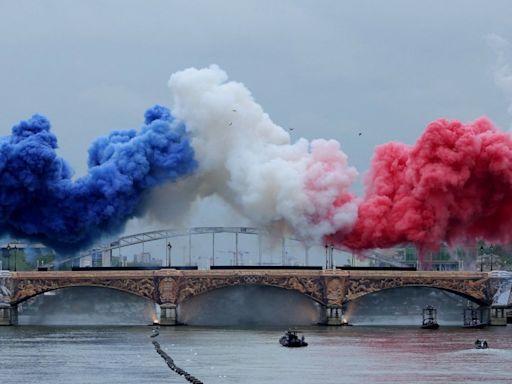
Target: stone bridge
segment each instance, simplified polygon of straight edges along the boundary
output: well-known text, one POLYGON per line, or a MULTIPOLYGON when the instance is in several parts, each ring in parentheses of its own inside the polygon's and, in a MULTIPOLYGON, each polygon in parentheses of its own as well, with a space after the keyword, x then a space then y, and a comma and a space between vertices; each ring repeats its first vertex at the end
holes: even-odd
POLYGON ((500 286, 500 280, 485 272, 378 271, 312 270, 196 270, 182 271, 171 269, 163 269, 155 271, 141 270, 79 271, 3 272, 0 276, 0 324, 17 324, 17 304, 43 293, 62 288, 84 286, 104 287, 124 291, 153 301, 161 306, 161 323, 171 325, 178 324, 176 306, 196 296, 219 288, 244 285, 270 286, 295 291, 307 296, 324 307, 326 311, 325 320, 327 324, 341 324, 341 305, 370 293, 392 288, 417 286, 437 288, 458 294, 482 305, 490 306, 500 286))

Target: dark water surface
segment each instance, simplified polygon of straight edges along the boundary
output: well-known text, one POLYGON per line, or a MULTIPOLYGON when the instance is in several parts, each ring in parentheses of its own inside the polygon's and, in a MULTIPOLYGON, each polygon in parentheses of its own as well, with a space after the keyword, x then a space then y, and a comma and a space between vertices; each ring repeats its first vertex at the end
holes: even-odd
MULTIPOLYGON (((184 326, 172 328, 161 328, 158 340, 163 348, 174 360, 177 365, 206 383, 410 383, 512 383, 512 327, 491 327, 481 330, 468 330, 455 327, 443 327, 437 331, 427 331, 412 327, 358 327, 332 328, 308 327, 303 329, 310 347, 298 349, 286 349, 277 343, 283 329, 247 329, 205 328, 184 326), (491 347, 487 350, 472 349, 475 338, 485 338, 491 347)), ((21 326, 17 327, 0 327, 0 384, 63 383, 113 384, 120 383, 186 383, 185 379, 171 371, 155 351, 149 337, 152 328, 146 326, 102 327, 97 326, 69 327, 47 326, 43 327, 21 326)))

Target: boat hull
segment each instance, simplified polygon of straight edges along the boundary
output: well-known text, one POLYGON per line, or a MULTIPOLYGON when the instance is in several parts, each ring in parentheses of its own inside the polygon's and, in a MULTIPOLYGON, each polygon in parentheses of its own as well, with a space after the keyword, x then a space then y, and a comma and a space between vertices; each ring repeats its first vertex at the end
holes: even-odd
POLYGON ((485 327, 486 327, 487 324, 483 323, 480 323, 478 324, 464 325, 463 328, 468 328, 481 329, 485 327))
POLYGON ((282 346, 290 348, 295 348, 304 347, 308 346, 308 343, 299 339, 297 340, 289 340, 284 336, 282 337, 281 337, 279 341, 282 346))

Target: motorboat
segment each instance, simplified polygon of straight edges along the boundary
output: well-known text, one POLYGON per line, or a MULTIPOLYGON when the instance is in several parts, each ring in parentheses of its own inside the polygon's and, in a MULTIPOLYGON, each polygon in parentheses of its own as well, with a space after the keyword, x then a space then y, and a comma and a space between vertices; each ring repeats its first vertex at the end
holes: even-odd
POLYGON ((427 321, 429 322, 424 322, 421 327, 423 329, 430 329, 435 330, 439 328, 439 324, 437 322, 431 321, 427 321))
POLYGON ((437 322, 437 311, 433 306, 429 305, 423 309, 423 319, 421 327, 423 329, 430 329, 434 330, 439 328, 439 324, 437 322))
POLYGON ((474 347, 477 349, 488 349, 488 344, 486 340, 483 340, 477 339, 474 344, 474 347))
POLYGON ((470 322, 463 325, 463 328, 474 328, 479 329, 484 328, 487 324, 474 319, 470 322))
POLYGON ((344 319, 343 319, 341 323, 341 326, 353 326, 353 324, 349 323, 348 320, 344 319))
POLYGON ((463 328, 484 328, 488 323, 483 322, 481 318, 481 313, 480 309, 476 307, 469 303, 464 309, 464 321, 463 328))
POLYGON ((292 348, 301 347, 305 347, 309 344, 304 340, 304 336, 299 337, 297 331, 291 330, 287 330, 285 334, 279 339, 279 342, 282 346, 292 348))
POLYGON ((153 327, 152 332, 150 336, 151 338, 155 338, 155 337, 159 336, 159 328, 160 327, 157 326, 153 327))

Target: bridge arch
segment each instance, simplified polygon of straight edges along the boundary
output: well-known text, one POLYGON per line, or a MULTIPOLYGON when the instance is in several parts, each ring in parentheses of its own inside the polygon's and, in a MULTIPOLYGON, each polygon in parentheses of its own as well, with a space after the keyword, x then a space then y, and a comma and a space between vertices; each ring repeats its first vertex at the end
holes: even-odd
POLYGON ((158 308, 154 301, 123 290, 100 286, 72 286, 49 291, 35 296, 17 305, 16 310, 19 325, 25 325, 143 325, 148 324, 158 319, 158 308))
MULTIPOLYGON (((451 291, 428 286, 411 285, 384 289, 366 294, 347 302, 343 306, 343 315, 348 322, 364 325, 382 325, 386 324, 401 325, 418 325, 422 323, 423 309, 429 305, 436 309, 438 321, 445 325, 462 325, 467 304, 467 297, 451 291)), ((486 318, 487 314, 484 306, 473 305, 479 308, 481 318, 486 318)))
POLYGON ((184 304, 196 298, 223 290, 241 288, 267 288, 283 292, 288 292, 292 294, 297 294, 315 303, 320 305, 324 305, 324 303, 317 299, 298 290, 275 285, 265 284, 253 284, 248 283, 244 284, 237 284, 220 286, 212 288, 208 290, 195 295, 189 296, 185 299, 179 302, 179 304, 184 304))
POLYGON ((25 279, 16 281, 14 289, 14 293, 11 299, 11 304, 19 304, 44 293, 60 289, 78 287, 97 287, 116 290, 128 293, 147 299, 154 301, 154 286, 151 279, 140 279, 136 280, 130 279, 123 279, 101 280, 90 278, 92 279, 81 279, 77 280, 69 279, 25 279))
POLYGON ((461 278, 446 279, 432 278, 418 275, 405 277, 401 276, 393 277, 365 278, 357 278, 351 277, 348 282, 347 291, 345 297, 345 302, 350 302, 368 294, 394 288, 417 287, 433 288, 453 293, 457 295, 468 299, 480 305, 490 305, 495 287, 492 287, 487 276, 475 277, 465 279, 461 278))
POLYGON ((238 286, 265 286, 278 288, 297 292, 308 297, 321 305, 325 305, 324 292, 324 288, 319 279, 306 276, 276 276, 264 274, 238 274, 234 275, 228 275, 206 278, 184 278, 166 277, 162 278, 159 283, 159 303, 165 303, 180 304, 185 302, 196 296, 222 288, 238 286))
POLYGON ((488 304, 484 301, 467 294, 467 293, 440 287, 429 285, 416 285, 412 284, 410 285, 403 285, 401 286, 384 288, 379 290, 363 293, 351 298, 350 300, 347 300, 344 302, 349 304, 356 301, 372 295, 380 293, 384 293, 387 291, 398 290, 412 288, 421 288, 445 292, 453 294, 462 299, 465 299, 473 302, 479 305, 486 305, 488 304))
POLYGON ((238 285, 219 288, 191 297, 177 306, 177 317, 181 323, 193 325, 229 325, 233 326, 240 325, 280 325, 287 326, 310 325, 318 323, 322 318, 322 313, 321 305, 307 296, 296 291, 267 285, 238 285))

